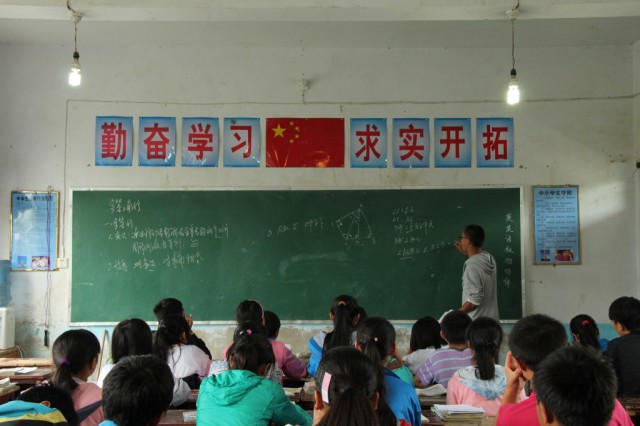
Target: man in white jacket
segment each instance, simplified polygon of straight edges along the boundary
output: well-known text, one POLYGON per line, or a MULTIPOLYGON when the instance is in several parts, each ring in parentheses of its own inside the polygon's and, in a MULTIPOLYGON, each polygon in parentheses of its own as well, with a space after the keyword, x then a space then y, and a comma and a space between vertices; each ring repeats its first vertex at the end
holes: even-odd
POLYGON ((462 279, 462 306, 458 309, 468 314, 473 319, 483 316, 490 317, 499 320, 497 293, 497 265, 493 256, 482 249, 485 238, 484 229, 478 225, 471 224, 465 227, 455 244, 456 248, 464 255, 469 257, 464 265, 462 279))

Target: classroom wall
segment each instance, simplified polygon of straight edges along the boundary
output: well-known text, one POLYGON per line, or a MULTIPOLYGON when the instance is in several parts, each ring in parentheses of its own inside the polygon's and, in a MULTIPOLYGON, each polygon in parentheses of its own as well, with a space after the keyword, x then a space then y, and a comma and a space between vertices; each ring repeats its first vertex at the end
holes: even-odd
MULTIPOLYGON (((65 82, 72 50, 67 46, 0 45, 0 197, 0 211, 6 212, 0 226, 0 258, 9 258, 9 206, 11 189, 61 190, 60 257, 71 257, 69 190, 76 188, 319 188, 473 187, 488 185, 518 185, 523 187, 523 231, 525 313, 544 312, 566 322, 576 313, 587 312, 605 324, 609 302, 621 295, 638 296, 638 175, 633 175, 640 145, 638 81, 640 46, 518 49, 517 69, 524 102, 514 108, 503 103, 511 60, 508 47, 489 49, 267 49, 125 48, 86 47, 82 49, 83 86, 71 89, 65 82), (181 115, 256 116, 410 117, 515 117, 516 166, 511 169, 414 170, 296 169, 218 169, 198 170, 179 168, 95 168, 93 138, 96 115, 181 115), (532 184, 579 184, 580 188, 582 266, 533 266, 530 217, 532 184), (311 81, 303 103, 296 84, 301 76, 311 81)), ((69 326, 70 268, 55 272, 11 273, 13 301, 17 311, 16 341, 31 356, 48 356, 49 350, 43 344, 47 289, 50 285, 49 326, 53 339, 69 326)), ((307 339, 324 325, 292 324, 283 329, 282 339, 292 344, 295 352, 304 351, 307 339)), ((231 327, 199 325, 195 328, 217 354, 230 341, 231 327)), ((329 309, 332 294, 317 297, 329 309)), ((407 330, 401 331, 400 347, 406 347, 407 330)), ((109 327, 94 327, 99 337, 109 327)), ((374 315, 376 307, 365 307, 374 315)))

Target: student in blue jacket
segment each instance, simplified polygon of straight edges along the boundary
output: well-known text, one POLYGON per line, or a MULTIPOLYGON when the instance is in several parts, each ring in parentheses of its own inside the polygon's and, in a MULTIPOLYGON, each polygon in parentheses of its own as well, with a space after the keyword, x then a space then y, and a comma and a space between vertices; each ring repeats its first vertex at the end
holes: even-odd
POLYGON ((289 424, 304 426, 312 425, 312 417, 288 399, 281 386, 267 378, 270 368, 276 363, 271 345, 266 337, 255 334, 244 334, 233 343, 227 353, 230 370, 225 371, 216 376, 210 376, 201 383, 197 404, 196 423, 200 426, 262 425, 267 426, 272 422, 277 426, 289 424))

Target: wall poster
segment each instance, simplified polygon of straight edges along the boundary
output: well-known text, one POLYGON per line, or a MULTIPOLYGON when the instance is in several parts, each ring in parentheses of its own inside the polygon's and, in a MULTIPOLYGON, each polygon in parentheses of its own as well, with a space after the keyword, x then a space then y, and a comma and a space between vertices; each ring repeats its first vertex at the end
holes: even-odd
POLYGON ((533 224, 534 246, 534 264, 545 265, 581 265, 580 238, 579 207, 578 186, 564 185, 562 186, 533 186, 533 224))
POLYGON ((38 271, 57 270, 56 262, 58 253, 58 227, 59 191, 11 191, 11 244, 10 248, 11 258, 11 271, 38 271))

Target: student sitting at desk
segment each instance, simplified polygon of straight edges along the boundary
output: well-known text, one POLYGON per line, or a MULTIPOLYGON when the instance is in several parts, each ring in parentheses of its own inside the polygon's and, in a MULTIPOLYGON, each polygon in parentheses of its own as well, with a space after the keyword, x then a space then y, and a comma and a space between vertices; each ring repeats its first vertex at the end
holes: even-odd
POLYGON ((360 318, 360 308, 355 298, 348 295, 341 295, 334 300, 331 306, 329 316, 334 325, 334 329, 330 332, 324 332, 319 333, 310 339, 308 344, 311 354, 307 370, 310 375, 314 376, 318 365, 322 357, 322 353, 334 347, 343 346, 354 346, 356 333, 355 329, 360 318))
POLYGON ((613 324, 615 330, 619 337, 609 342, 606 355, 611 360, 618 379, 618 395, 640 395, 640 359, 638 355, 640 351, 640 300, 630 297, 620 297, 612 302, 609 309, 609 317, 613 324))
POLYGON ((94 383, 87 382, 88 378, 92 375, 96 368, 100 351, 100 343, 93 333, 85 329, 77 329, 64 332, 54 341, 52 348, 52 355, 56 369, 52 382, 55 386, 70 394, 76 410, 80 426, 97 426, 104 418, 101 403, 101 389, 94 383))
POLYGON ((272 422, 277 426, 289 424, 307 426, 312 425, 312 418, 300 407, 292 403, 279 385, 266 378, 268 371, 275 362, 273 351, 266 337, 252 333, 242 335, 231 346, 228 353, 229 364, 231 369, 207 378, 202 382, 198 396, 196 421, 198 426, 259 425, 267 426, 272 422))
POLYGON ((186 319, 188 326, 188 331, 186 335, 186 345, 193 345, 201 349, 210 359, 212 358, 211 354, 204 341, 196 336, 192 329, 193 323, 192 315, 186 316, 185 313, 182 302, 180 300, 173 298, 166 298, 160 300, 155 306, 153 310, 155 316, 158 322, 162 321, 164 318, 172 316, 179 316, 186 319))
POLYGON ((408 368, 414 376, 421 365, 422 366, 428 357, 438 349, 441 348, 444 342, 441 336, 441 327, 437 320, 428 316, 419 319, 413 324, 410 338, 409 353, 403 359, 404 363, 408 368))
POLYGON ((0 405, 0 425, 7 426, 28 425, 37 426, 41 425, 72 426, 77 426, 78 421, 74 406, 70 396, 67 392, 59 389, 48 383, 33 386, 19 395, 16 400, 0 405))
POLYGON ((265 322, 265 326, 267 330, 267 336, 272 346, 276 360, 277 365, 288 378, 301 378, 307 376, 307 370, 305 365, 287 348, 283 342, 276 340, 279 333, 281 323, 277 315, 271 311, 265 311, 264 314, 265 322))
POLYGON ((189 327, 184 317, 166 317, 160 322, 154 335, 153 346, 153 354, 166 361, 175 377, 184 379, 191 389, 197 389, 202 379, 207 376, 211 362, 210 358, 201 350, 195 346, 186 344, 189 327))
MULTIPOLYGON (((104 379, 111 370, 118 362, 131 356, 152 354, 152 333, 148 324, 144 321, 137 318, 124 320, 117 324, 113 331, 111 345, 111 359, 114 364, 106 364, 102 367, 97 384, 102 388, 104 379)), ((172 406, 178 406, 186 402, 190 394, 190 388, 186 382, 180 378, 174 378, 174 384, 172 406)))
POLYGON ((472 352, 467 348, 466 339, 466 330, 471 322, 470 317, 465 313, 459 310, 455 310, 448 313, 443 317, 441 325, 442 328, 441 335, 448 343, 448 347, 440 348, 430 355, 425 362, 418 370, 414 378, 416 387, 425 387, 435 383, 440 383, 446 388, 452 375, 461 368, 471 366, 472 352))
POLYGON ((100 426, 156 426, 159 422, 169 407, 173 393, 173 376, 166 363, 152 355, 130 356, 119 362, 110 372, 105 379, 103 391, 103 400, 105 419, 100 426))

